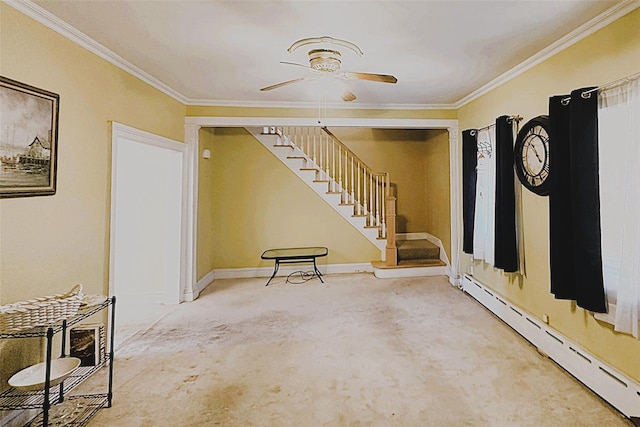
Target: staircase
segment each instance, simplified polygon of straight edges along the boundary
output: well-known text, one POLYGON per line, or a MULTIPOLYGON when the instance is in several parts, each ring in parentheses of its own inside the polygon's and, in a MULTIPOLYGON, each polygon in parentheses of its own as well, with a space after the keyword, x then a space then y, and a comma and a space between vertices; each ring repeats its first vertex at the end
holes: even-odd
POLYGON ((395 198, 390 196, 390 182, 388 173, 373 171, 347 147, 327 129, 323 127, 263 127, 246 129, 343 217, 381 251, 381 261, 372 262, 376 277, 404 277, 446 274, 446 264, 440 260, 440 248, 427 239, 422 232, 419 236, 400 236, 396 240, 395 225, 395 198))
POLYGON ((386 238, 387 236, 385 200, 389 192, 389 173, 376 172, 371 169, 325 128, 317 127, 271 127, 269 128, 247 128, 248 131, 291 170, 372 243, 381 250, 381 259, 385 259, 386 238))

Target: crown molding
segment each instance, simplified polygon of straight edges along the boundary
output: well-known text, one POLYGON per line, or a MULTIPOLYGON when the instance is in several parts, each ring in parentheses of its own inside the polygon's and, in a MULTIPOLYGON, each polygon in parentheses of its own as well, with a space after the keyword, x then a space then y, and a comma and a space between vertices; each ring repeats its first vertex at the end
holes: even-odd
POLYGON ((612 7, 559 39, 536 54, 459 100, 452 105, 454 109, 458 109, 525 72, 606 26, 639 7, 640 7, 640 0, 625 0, 612 7))
POLYGON ((7 4, 49 28, 121 69, 155 88, 183 104, 187 104, 187 98, 172 88, 135 65, 131 63, 114 52, 34 3, 28 0, 2 0, 7 4))
POLYGON ((229 101, 198 99, 188 99, 186 103, 190 106, 225 107, 235 107, 276 108, 289 108, 316 109, 320 108, 325 109, 358 110, 374 109, 395 110, 451 110, 457 108, 452 104, 403 104, 353 103, 348 104, 336 102, 294 102, 272 101, 229 101))

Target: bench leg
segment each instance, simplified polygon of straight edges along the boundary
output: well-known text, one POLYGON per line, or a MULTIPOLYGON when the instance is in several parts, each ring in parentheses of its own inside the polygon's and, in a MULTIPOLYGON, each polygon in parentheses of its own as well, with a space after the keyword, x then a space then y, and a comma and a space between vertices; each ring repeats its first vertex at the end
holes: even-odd
POLYGON ((275 276, 278 271, 279 267, 279 261, 277 258, 275 261, 274 271, 270 278, 269 279, 265 286, 268 286, 270 282, 275 276))
POLYGON ((322 278, 322 274, 318 269, 316 263, 316 259, 314 256, 313 261, 314 271, 317 276, 321 282, 321 283, 325 283, 324 282, 322 278))

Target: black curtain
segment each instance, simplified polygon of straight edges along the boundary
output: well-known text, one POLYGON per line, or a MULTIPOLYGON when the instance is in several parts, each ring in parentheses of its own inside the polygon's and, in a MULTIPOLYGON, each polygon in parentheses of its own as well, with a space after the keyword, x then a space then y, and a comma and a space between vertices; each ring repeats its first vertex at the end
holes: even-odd
POLYGON ((496 119, 496 186, 495 209, 495 267, 508 272, 518 272, 518 251, 516 227, 515 182, 513 145, 513 129, 510 116, 501 116, 496 119))
POLYGON ((606 313, 606 299, 603 281, 602 267, 599 188, 597 98, 596 93, 587 91, 595 88, 576 89, 569 95, 554 96, 549 99, 550 145, 550 191, 549 198, 551 291, 557 299, 575 300, 578 306, 594 312, 606 313))
POLYGON ((462 177, 463 199, 463 252, 469 254, 473 254, 473 239, 475 210, 476 192, 477 143, 477 130, 471 129, 462 131, 462 177))

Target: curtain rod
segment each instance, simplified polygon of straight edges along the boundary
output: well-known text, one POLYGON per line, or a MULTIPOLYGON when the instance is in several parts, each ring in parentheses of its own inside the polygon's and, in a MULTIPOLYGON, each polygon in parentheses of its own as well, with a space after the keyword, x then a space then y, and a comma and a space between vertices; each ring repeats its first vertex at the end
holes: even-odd
MULTIPOLYGON (((587 90, 581 93, 581 97, 586 99, 590 97, 592 92, 598 91, 613 87, 620 84, 624 83, 629 82, 638 78, 640 78, 640 72, 633 74, 625 77, 606 84, 594 88, 589 90, 587 90)), ((562 105, 566 105, 570 102, 570 97, 566 97, 561 100, 562 105)))
MULTIPOLYGON (((515 120, 516 122, 520 122, 523 118, 521 116, 517 115, 512 115, 508 116, 507 121, 510 123, 515 120)), ((479 128, 471 130, 471 135, 474 136, 476 131, 477 132, 483 130, 488 129, 495 125, 495 123, 492 123, 492 124, 479 128)))

